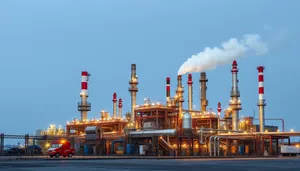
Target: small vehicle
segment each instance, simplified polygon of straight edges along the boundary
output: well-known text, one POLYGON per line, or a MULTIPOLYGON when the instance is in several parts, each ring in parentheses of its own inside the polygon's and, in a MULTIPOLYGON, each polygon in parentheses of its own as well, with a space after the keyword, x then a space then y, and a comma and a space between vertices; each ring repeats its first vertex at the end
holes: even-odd
POLYGON ((61 156, 66 157, 73 157, 71 156, 75 155, 75 149, 71 148, 71 146, 70 142, 62 140, 63 141, 54 141, 51 143, 51 147, 48 150, 48 154, 51 158, 55 156, 56 158, 57 156, 57 158, 61 156))
POLYGON ((8 156, 11 155, 24 155, 25 153, 25 149, 24 148, 14 147, 6 150, 5 149, 4 155, 8 156))

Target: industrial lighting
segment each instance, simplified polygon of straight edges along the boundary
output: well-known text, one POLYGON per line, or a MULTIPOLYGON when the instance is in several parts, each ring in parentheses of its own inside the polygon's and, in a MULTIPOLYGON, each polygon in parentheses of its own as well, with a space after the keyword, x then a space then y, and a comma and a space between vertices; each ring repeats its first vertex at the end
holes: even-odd
POLYGON ((50 147, 50 143, 46 143, 45 146, 46 148, 50 147))

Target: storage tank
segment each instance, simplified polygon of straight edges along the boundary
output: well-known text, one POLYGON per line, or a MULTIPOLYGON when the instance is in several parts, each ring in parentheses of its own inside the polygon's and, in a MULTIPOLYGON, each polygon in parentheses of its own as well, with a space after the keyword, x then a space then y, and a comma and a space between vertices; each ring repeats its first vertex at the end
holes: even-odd
POLYGON ((187 113, 184 113, 182 121, 182 129, 192 129, 192 118, 190 113, 189 112, 185 112, 187 113))
POLYGON ((236 154, 236 146, 231 146, 231 152, 232 154, 236 154))
POLYGON ((100 119, 101 118, 103 120, 107 120, 109 117, 109 113, 106 111, 102 110, 101 113, 100 119))
POLYGON ((249 154, 249 146, 247 144, 245 147, 245 153, 248 154, 249 154))

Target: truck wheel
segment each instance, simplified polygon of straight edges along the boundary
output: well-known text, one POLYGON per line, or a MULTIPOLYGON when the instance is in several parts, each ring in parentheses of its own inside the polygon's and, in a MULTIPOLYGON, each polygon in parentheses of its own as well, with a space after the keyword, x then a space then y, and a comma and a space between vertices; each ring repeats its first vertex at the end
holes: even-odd
POLYGON ((68 157, 72 157, 72 153, 70 153, 69 152, 68 157))
POLYGON ((51 156, 50 154, 50 158, 53 158, 52 154, 51 156))
POLYGON ((56 153, 55 157, 58 158, 59 158, 60 154, 58 153, 56 153))

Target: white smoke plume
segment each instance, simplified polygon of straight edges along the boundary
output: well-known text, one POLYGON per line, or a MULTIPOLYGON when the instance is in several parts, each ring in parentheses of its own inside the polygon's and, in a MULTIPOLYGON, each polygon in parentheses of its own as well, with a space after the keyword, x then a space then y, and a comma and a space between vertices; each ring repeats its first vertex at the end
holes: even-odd
POLYGON ((218 66, 230 63, 234 60, 247 55, 248 52, 254 51, 257 56, 266 54, 268 52, 268 48, 266 44, 262 41, 260 35, 256 34, 248 34, 243 36, 243 39, 239 40, 235 38, 231 38, 226 42, 222 43, 221 47, 215 47, 213 48, 207 47, 201 52, 196 55, 192 55, 180 68, 177 75, 182 75, 188 73, 197 72, 201 72, 207 70, 214 69, 218 66))

